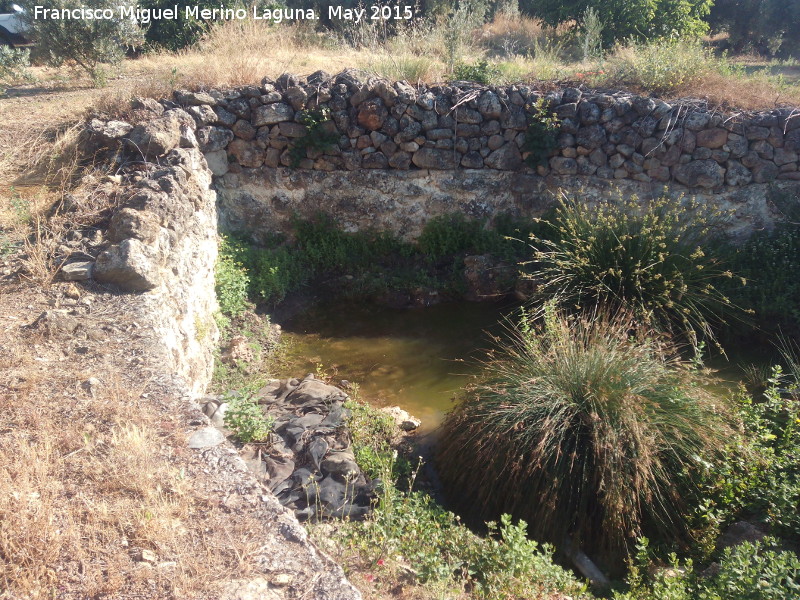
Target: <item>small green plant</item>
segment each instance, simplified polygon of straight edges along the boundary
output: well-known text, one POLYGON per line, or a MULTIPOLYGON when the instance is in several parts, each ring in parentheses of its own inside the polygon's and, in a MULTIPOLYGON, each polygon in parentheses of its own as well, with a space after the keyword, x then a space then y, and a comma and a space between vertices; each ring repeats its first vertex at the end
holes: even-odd
POLYGON ((714 248, 724 220, 724 214, 694 200, 674 199, 665 196, 642 204, 636 196, 624 197, 600 201, 589 205, 575 197, 564 196, 548 224, 551 231, 550 239, 533 238, 533 278, 540 282, 541 299, 557 297, 564 307, 604 305, 629 310, 645 325, 685 336, 688 342, 696 346, 700 337, 716 340, 712 325, 723 321, 725 311, 735 312, 733 303, 717 286, 733 277, 731 271, 723 270, 714 248))
POLYGON ((528 124, 525 136, 525 141, 521 149, 523 153, 527 153, 526 162, 531 166, 545 166, 550 156, 557 146, 557 137, 559 130, 559 121, 556 115, 549 110, 547 101, 543 98, 539 98, 534 104, 526 107, 528 111, 528 124))
POLYGON ((584 61, 589 61, 598 59, 602 57, 602 33, 604 26, 599 14, 592 6, 586 8, 583 14, 581 26, 582 31, 580 37, 581 49, 584 61))
POLYGON ((666 539, 688 539, 688 515, 698 492, 699 477, 713 461, 725 428, 720 413, 725 403, 704 389, 708 381, 664 342, 640 331, 632 339, 633 319, 625 315, 610 317, 600 313, 569 317, 557 313, 551 303, 538 315, 543 323, 524 317, 485 365, 483 382, 471 387, 443 423, 438 454, 439 473, 457 507, 476 520, 507 513, 529 522, 534 538, 560 545, 570 535, 575 544, 618 564, 644 529, 659 532, 666 539))
POLYGON ((243 259, 247 251, 246 247, 242 243, 221 235, 219 245, 219 253, 215 273, 215 289, 221 313, 228 317, 236 317, 243 313, 248 307, 247 296, 250 279, 243 263, 243 259))
POLYGON ((308 150, 323 152, 330 150, 338 141, 339 137, 334 128, 329 127, 330 119, 330 109, 325 107, 321 108, 301 111, 298 121, 306 127, 307 131, 305 135, 295 140, 288 151, 291 161, 291 166, 295 168, 299 166, 301 161, 306 158, 308 150))
POLYGON ((245 443, 265 441, 271 433, 275 418, 265 415, 262 409, 252 398, 249 394, 241 393, 227 397, 228 408, 224 416, 224 425, 231 430, 239 441, 245 443))
POLYGON ((502 70, 495 65, 489 63, 487 60, 483 59, 473 64, 459 63, 455 65, 453 72, 453 79, 460 81, 470 81, 485 85, 495 84, 499 82, 503 75, 502 70))

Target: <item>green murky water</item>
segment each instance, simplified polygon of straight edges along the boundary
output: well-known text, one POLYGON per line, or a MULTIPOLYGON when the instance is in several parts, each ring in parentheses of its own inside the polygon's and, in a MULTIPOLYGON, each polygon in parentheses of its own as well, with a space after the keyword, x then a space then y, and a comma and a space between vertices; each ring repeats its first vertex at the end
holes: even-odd
MULTIPOLYGON (((433 431, 451 407, 454 396, 479 370, 478 362, 491 345, 490 334, 502 334, 501 319, 515 310, 516 304, 455 303, 417 309, 394 309, 378 306, 338 302, 334 304, 318 306, 281 324, 288 347, 283 376, 293 376, 322 369, 333 381, 347 380, 359 385, 362 398, 377 406, 398 405, 421 420, 423 434, 433 431)), ((720 380, 710 388, 724 394, 734 389, 744 376, 742 367, 746 364, 771 364, 772 353, 752 348, 729 351, 728 360, 718 356, 708 361, 720 380)))
POLYGON ((498 321, 515 309, 514 304, 461 303, 445 304, 419 309, 394 309, 377 306, 339 303, 334 305, 316 307, 281 324, 284 332, 283 339, 288 345, 285 376, 315 371, 318 365, 336 382, 344 379, 359 385, 361 397, 378 406, 398 405, 423 421, 422 432, 429 432, 435 428, 452 405, 453 397, 477 371, 476 363, 491 345, 489 335, 503 330, 498 321))

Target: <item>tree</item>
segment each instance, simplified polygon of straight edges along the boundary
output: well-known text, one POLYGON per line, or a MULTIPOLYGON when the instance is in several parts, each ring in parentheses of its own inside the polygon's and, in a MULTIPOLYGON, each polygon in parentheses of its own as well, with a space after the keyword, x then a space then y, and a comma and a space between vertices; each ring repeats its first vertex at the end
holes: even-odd
MULTIPOLYGON (((174 51, 181 49, 196 43, 207 29, 207 22, 191 17, 186 18, 185 11, 186 6, 196 6, 202 9, 234 8, 238 4, 236 0, 195 0, 191 2, 177 3, 179 13, 177 19, 167 19, 153 20, 147 29, 145 37, 148 43, 174 51)), ((149 9, 169 9, 177 4, 172 0, 140 0, 141 7, 149 9)))
POLYGON ((731 48, 737 51, 752 49, 764 54, 783 57, 800 56, 800 0, 717 0, 709 16, 711 27, 716 31, 726 31, 729 35, 728 42, 731 48))
POLYGON ((88 73, 96 85, 101 85, 107 75, 103 64, 117 64, 123 59, 126 48, 134 47, 141 43, 141 31, 136 23, 129 19, 121 19, 117 0, 38 0, 34 2, 23 2, 25 11, 21 16, 30 35, 36 42, 39 55, 51 66, 60 66, 67 61, 71 61, 88 73), (109 11, 113 18, 75 18, 81 15, 85 15, 87 11, 109 11), (34 6, 41 7, 50 18, 35 18, 34 6), (73 18, 51 18, 56 15, 64 16, 65 11, 73 18))
POLYGON ((604 27, 603 32, 604 46, 632 38, 643 40, 668 37, 688 37, 699 36, 706 32, 708 26, 704 19, 709 13, 714 0, 520 0, 520 8, 528 14, 540 18, 552 27, 572 20, 580 26, 588 8, 592 8, 598 12, 604 27))

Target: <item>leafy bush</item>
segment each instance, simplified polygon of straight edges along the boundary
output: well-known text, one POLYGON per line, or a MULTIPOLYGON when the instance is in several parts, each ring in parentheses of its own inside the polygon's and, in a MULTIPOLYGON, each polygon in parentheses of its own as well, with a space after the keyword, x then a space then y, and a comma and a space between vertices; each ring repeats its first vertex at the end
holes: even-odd
POLYGON ((693 343, 702 335, 714 340, 712 323, 721 321, 723 310, 731 309, 732 303, 717 287, 720 282, 733 277, 731 273, 720 268, 720 262, 711 251, 722 217, 718 212, 694 201, 676 200, 664 197, 643 203, 634 195, 626 199, 605 200, 589 206, 576 198, 563 197, 549 224, 554 240, 534 239, 533 263, 539 270, 533 277, 540 283, 539 292, 543 298, 557 297, 563 306, 591 307, 600 304, 629 310, 645 324, 664 330, 686 334, 693 343))
POLYGON ((118 3, 113 0, 43 0, 34 4, 48 10, 74 10, 84 8, 91 10, 111 10, 115 17, 111 19, 34 19, 33 3, 23 2, 26 10, 21 16, 30 35, 38 43, 37 52, 42 53, 44 60, 52 66, 59 67, 65 62, 71 61, 86 72, 98 86, 103 85, 107 76, 103 64, 117 65, 123 58, 126 48, 139 45, 142 39, 141 32, 135 21, 128 19, 119 19, 118 3))
POLYGON ((800 46, 800 0, 768 0, 743 2, 736 0, 716 0, 710 14, 709 21, 713 29, 729 33, 727 43, 737 52, 752 50, 760 54, 776 55, 785 58, 791 56, 797 57, 800 46))
POLYGON ((730 522, 738 518, 754 518, 766 521, 775 533, 800 541, 800 416, 800 367, 795 356, 787 356, 790 367, 787 374, 779 367, 775 367, 767 389, 757 401, 744 392, 738 396, 740 416, 744 429, 742 435, 725 448, 725 459, 717 470, 710 475, 703 509, 705 518, 720 523, 730 522))
POLYGON ((570 535, 578 545, 604 556, 612 565, 627 555, 631 542, 647 528, 674 539, 687 539, 687 523, 685 517, 696 495, 698 477, 714 455, 724 428, 715 399, 705 388, 706 380, 678 357, 667 358, 665 343, 641 335, 631 339, 632 319, 625 317, 607 317, 600 314, 570 318, 557 314, 550 304, 544 311, 544 326, 533 328, 525 318, 486 365, 483 381, 469 389, 443 423, 438 456, 439 473, 454 503, 468 515, 481 521, 506 512, 529 523, 533 537, 560 545, 570 535))
POLYGON ((780 328, 796 331, 800 328, 800 227, 792 223, 778 225, 772 232, 755 232, 745 244, 735 250, 729 259, 732 269, 747 280, 747 286, 731 289, 729 293, 733 300, 744 308, 753 310, 758 324, 767 331, 774 331, 780 328))
MULTIPOLYGON (((181 13, 178 19, 154 19, 147 28, 145 36, 150 45, 159 46, 169 50, 176 51, 191 45, 198 41, 207 30, 207 23, 194 17, 184 18, 183 7, 186 5, 179 5, 181 13)), ((197 0, 192 5, 204 9, 233 8, 238 3, 234 0, 197 0)), ((175 4, 170 0, 140 0, 139 4, 142 8, 154 10, 172 8, 175 4)))
POLYGON ((474 64, 459 63, 455 65, 453 72, 453 79, 460 81, 470 81, 485 85, 496 84, 502 78, 502 71, 497 67, 489 63, 485 59, 479 61, 474 64))
POLYGON ((643 539, 638 548, 637 562, 631 570, 629 581, 631 588, 627 593, 614 593, 613 600, 784 600, 797 597, 800 592, 800 560, 794 552, 779 550, 776 541, 770 537, 756 543, 744 542, 738 546, 725 548, 717 570, 708 576, 696 573, 690 560, 681 567, 676 557, 672 555, 672 568, 668 570, 661 569, 652 571, 648 556, 647 539, 643 539), (647 571, 655 573, 646 578, 647 571))
POLYGON ((247 309, 247 297, 250 280, 243 262, 247 249, 241 242, 237 242, 223 236, 220 238, 218 259, 215 271, 215 289, 221 312, 227 316, 238 316, 247 309))
POLYGON ((28 69, 30 66, 30 50, 11 48, 10 46, 0 45, 0 95, 4 94, 7 86, 13 85, 22 81, 29 81, 33 80, 33 76, 28 69))
POLYGON ((673 92, 691 83, 701 81, 704 76, 716 72, 731 73, 731 68, 725 60, 714 57, 712 51, 699 42, 672 39, 633 44, 617 50, 613 57, 604 65, 603 83, 616 86, 628 86, 647 93, 660 94, 673 92))
POLYGON ((224 417, 224 426, 231 430, 237 439, 244 443, 265 441, 273 429, 274 418, 266 416, 260 406, 247 394, 228 396, 228 407, 224 417))
POLYGON ((559 132, 559 121, 556 115, 548 110, 547 103, 544 98, 539 98, 532 106, 528 106, 528 120, 524 143, 521 149, 524 153, 529 153, 525 161, 531 166, 546 165, 550 156, 557 146, 557 136, 559 132))
POLYGON ((550 593, 558 592, 581 596, 585 589, 571 574, 552 562, 552 547, 542 546, 527 538, 525 522, 514 524, 508 515, 502 515, 499 527, 494 523, 489 523, 489 535, 483 538, 472 533, 454 514, 444 510, 426 494, 411 490, 415 474, 403 460, 398 458, 389 444, 396 426, 385 414, 359 402, 351 401, 346 405, 351 414, 348 424, 359 465, 370 470, 370 475, 381 479, 379 502, 368 520, 344 524, 344 533, 348 548, 355 550, 362 560, 372 565, 390 563, 394 557, 401 557, 402 564, 409 565, 420 581, 440 591, 470 585, 476 598, 519 598, 544 597, 550 593), (396 484, 399 476, 410 479, 408 491, 401 491, 396 484))

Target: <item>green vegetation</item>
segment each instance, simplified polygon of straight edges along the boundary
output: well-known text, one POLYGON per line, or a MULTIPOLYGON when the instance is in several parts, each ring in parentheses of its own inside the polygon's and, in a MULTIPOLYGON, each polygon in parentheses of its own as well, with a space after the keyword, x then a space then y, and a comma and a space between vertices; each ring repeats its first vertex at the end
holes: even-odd
POLYGON ((22 82, 32 81, 33 77, 29 70, 30 64, 30 50, 26 49, 18 49, 3 45, 0 45, 0 96, 4 95, 7 87, 22 82))
POLYGON ((689 342, 696 344, 699 337, 716 339, 712 324, 721 321, 723 311, 731 308, 731 301, 717 288, 720 282, 733 277, 732 273, 722 270, 719 260, 713 252, 714 236, 721 234, 722 215, 703 204, 688 200, 674 200, 664 196, 642 206, 637 197, 602 200, 588 207, 576 198, 563 197, 550 224, 552 239, 534 238, 532 263, 536 270, 532 276, 539 284, 541 298, 557 297, 562 306, 590 308, 600 305, 629 310, 646 326, 687 336, 689 342))
POLYGON ((219 246, 219 254, 215 272, 215 289, 221 313, 227 317, 236 317, 243 313, 248 307, 247 293, 250 280, 242 261, 244 257, 244 250, 226 237, 221 235, 219 246))
POLYGON ((330 111, 327 107, 322 109, 304 110, 298 120, 308 129, 304 136, 296 139, 291 146, 289 151, 292 167, 298 167, 301 161, 306 158, 309 151, 325 152, 338 142, 339 136, 330 120, 330 111))
POLYGON ((614 593, 613 600, 786 600, 797 596, 800 591, 800 559, 792 552, 779 550, 775 539, 768 538, 758 543, 744 542, 738 546, 725 549, 720 559, 718 569, 709 575, 695 571, 691 560, 681 565, 675 555, 671 555, 671 568, 654 570, 648 550, 648 540, 644 537, 638 546, 637 559, 632 565, 628 580, 631 589, 626 593, 614 593))
MULTIPOLYGON (((154 19, 146 27, 145 37, 149 45, 175 51, 185 48, 197 42, 208 29, 207 23, 192 16, 184 19, 183 9, 184 5, 180 5, 181 15, 176 19, 154 19)), ((196 0, 191 6, 197 7, 201 10, 210 9, 229 8, 234 7, 239 3, 235 0, 196 0)), ((169 0, 140 0, 139 4, 143 9, 160 10, 172 8, 175 4, 169 0)))
POLYGON ((786 57, 791 56, 797 57, 797 49, 800 45, 800 0, 765 0, 759 1, 715 0, 709 19, 713 30, 728 32, 727 45, 737 51, 753 51, 772 56, 786 57))
MULTIPOLYGON (((26 3, 28 10, 21 17, 25 23, 26 29, 37 43, 37 52, 40 58, 50 66, 58 67, 70 61, 87 73, 98 88, 105 85, 109 74, 105 65, 118 65, 124 57, 126 48, 137 46, 141 43, 141 32, 134 20, 122 19, 35 19, 32 7, 26 3)), ((96 10, 110 9, 118 18, 118 4, 112 0, 44 0, 36 4, 47 10, 79 9, 96 10)))
POLYGON ((228 239, 223 247, 221 257, 229 256, 218 270, 218 296, 225 307, 243 306, 242 285, 249 279, 248 292, 253 301, 274 305, 312 281, 336 281, 337 293, 368 297, 394 290, 406 290, 424 287, 441 286, 456 293, 462 285, 460 268, 465 255, 490 253, 501 259, 513 263, 524 257, 526 246, 518 241, 542 229, 536 224, 499 215, 492 226, 454 214, 431 219, 415 244, 405 242, 388 233, 370 231, 344 232, 329 219, 321 217, 309 220, 294 220, 293 225, 293 243, 288 243, 279 235, 262 247, 252 246, 240 240, 228 239))
POLYGON ((524 521, 514 524, 508 515, 503 515, 499 525, 490 522, 488 537, 477 536, 453 514, 442 509, 424 492, 413 490, 416 474, 406 462, 399 461, 390 444, 395 425, 384 414, 357 401, 350 401, 346 407, 352 412, 348 425, 359 464, 368 468, 368 474, 383 481, 378 502, 371 516, 366 521, 345 523, 340 526, 343 536, 341 551, 374 570, 386 573, 403 569, 432 594, 443 595, 470 589, 472 597, 490 599, 500 598, 515 599, 538 597, 557 592, 569 594, 575 598, 584 597, 586 587, 552 561, 553 548, 528 539, 524 521), (397 486, 398 476, 407 484, 404 491, 397 486))
POLYGON ((722 402, 705 391, 706 379, 656 338, 641 332, 631 338, 635 326, 631 317, 609 317, 600 312, 574 318, 560 315, 549 304, 543 312, 544 325, 536 326, 526 317, 486 364, 484 381, 469 389, 443 425, 438 460, 440 474, 461 509, 476 519, 491 518, 505 512, 530 522, 533 537, 560 545, 568 536, 588 551, 597 552, 612 564, 627 555, 636 537, 653 530, 665 539, 686 540, 688 536, 687 516, 698 493, 698 480, 712 460, 726 427, 718 412, 722 402))
POLYGON ((715 56, 712 50, 697 40, 667 39, 655 41, 630 44, 625 52, 620 52, 609 60, 602 78, 607 85, 623 86, 651 94, 664 94, 685 88, 692 84, 697 84, 709 75, 714 73, 733 76, 740 76, 725 58, 715 56))
POLYGON ((274 424, 274 418, 266 416, 261 408, 248 393, 229 394, 226 399, 228 403, 228 408, 224 415, 224 425, 231 430, 236 438, 242 443, 259 442, 265 441, 271 432, 274 424))
POLYGON ((737 394, 739 417, 743 425, 742 434, 725 447, 725 459, 709 479, 701 512, 702 517, 713 524, 724 525, 742 518, 759 520, 768 524, 773 533, 795 540, 800 539, 800 466, 800 372, 796 356, 785 354, 785 359, 789 366, 787 374, 779 367, 774 368, 765 392, 754 397, 743 391, 737 394))
POLYGON ((755 320, 759 327, 774 335, 779 331, 796 332, 800 327, 800 226, 794 223, 784 223, 776 227, 773 231, 756 234, 740 247, 735 248, 728 259, 732 270, 747 280, 747 286, 739 286, 728 291, 734 302, 753 311, 755 320))
POLYGON ((714 0, 536 0, 520 0, 521 9, 531 15, 540 18, 549 25, 554 26, 570 22, 580 25, 584 22, 587 9, 591 8, 602 14, 603 32, 603 39, 606 45, 631 39, 652 39, 676 37, 697 37, 707 32, 708 24, 703 20, 709 13, 714 0))
POLYGON ((502 75, 501 69, 485 60, 481 60, 474 64, 468 64, 460 63, 455 66, 452 79, 460 81, 471 81, 482 84, 487 85, 498 83, 502 75))
POLYGON ((557 116, 548 110, 547 103, 544 98, 540 98, 533 106, 528 107, 528 124, 525 136, 525 141, 521 149, 525 153, 529 153, 525 161, 531 166, 546 166, 549 158, 557 145, 557 136, 559 132, 559 121, 557 116))

